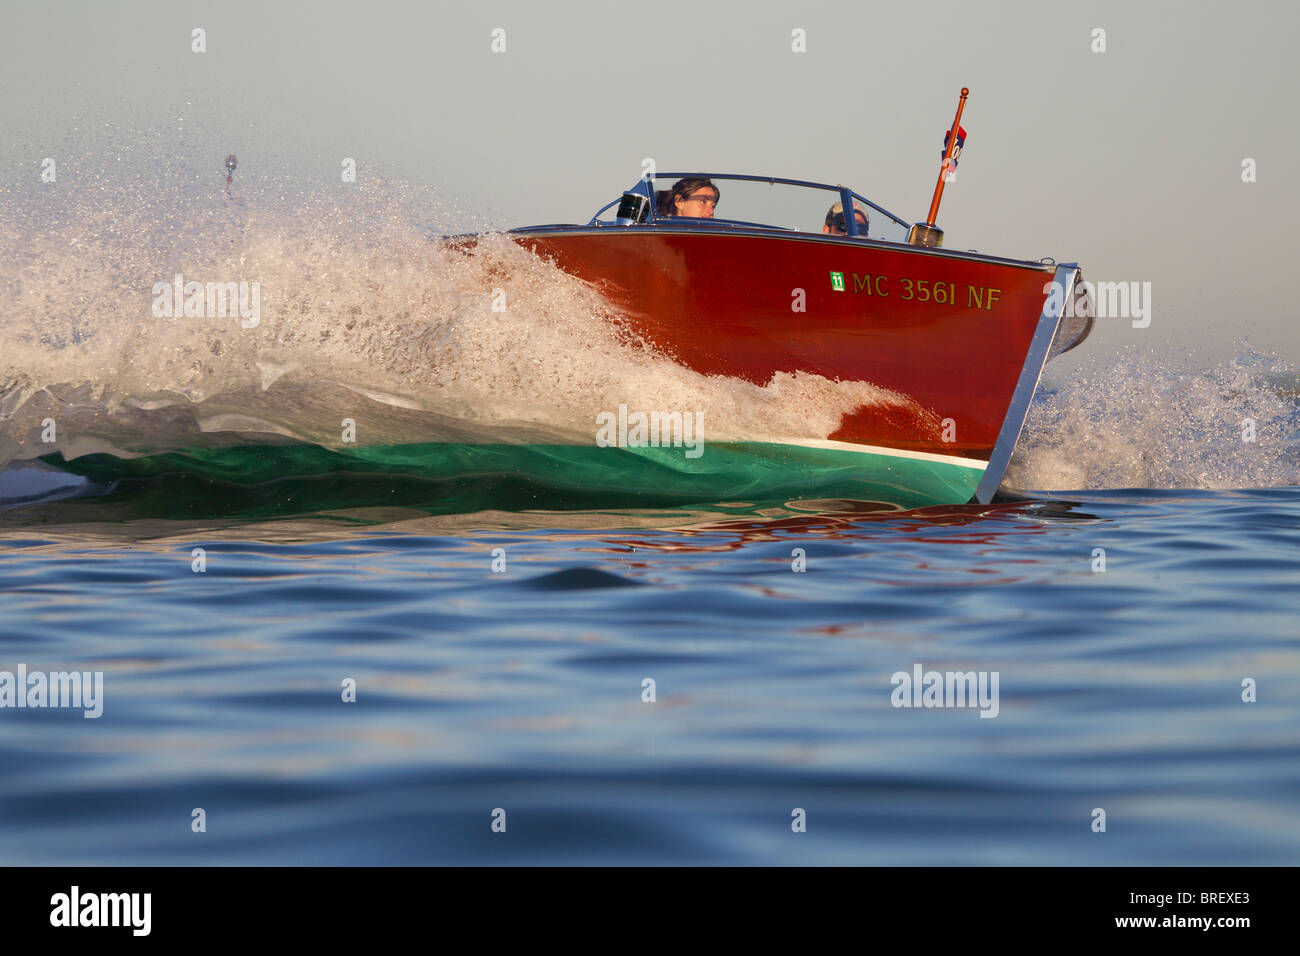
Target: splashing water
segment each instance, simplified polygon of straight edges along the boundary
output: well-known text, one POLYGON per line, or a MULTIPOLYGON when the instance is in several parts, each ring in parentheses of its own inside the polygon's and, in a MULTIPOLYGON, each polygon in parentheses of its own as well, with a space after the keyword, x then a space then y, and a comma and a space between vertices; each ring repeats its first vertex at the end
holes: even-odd
POLYGON ((369 445, 448 441, 593 441, 595 413, 626 403, 631 409, 703 410, 710 439, 831 435, 844 414, 863 404, 912 406, 911 400, 865 382, 836 382, 811 373, 778 374, 764 385, 692 372, 644 343, 594 290, 497 234, 466 251, 429 240, 447 221, 411 202, 410 189, 381 183, 336 199, 293 195, 273 189, 237 200, 140 182, 85 189, 61 186, 59 195, 0 214, 0 337, 0 462, 49 453, 37 438, 45 418, 56 419, 65 457, 106 450, 121 456, 179 448, 247 443, 249 434, 339 447, 343 418, 354 419, 369 445), (259 315, 157 316, 159 303, 178 274, 184 282, 257 283, 259 315))
POLYGON ((1107 360, 1106 368, 1080 373, 1057 389, 1042 389, 1036 397, 1005 481, 1010 487, 1040 490, 1074 490, 1116 488, 1257 488, 1300 484, 1300 381, 1294 368, 1276 357, 1257 354, 1243 347, 1236 358, 1196 373, 1178 369, 1146 352, 1131 352, 1107 360))

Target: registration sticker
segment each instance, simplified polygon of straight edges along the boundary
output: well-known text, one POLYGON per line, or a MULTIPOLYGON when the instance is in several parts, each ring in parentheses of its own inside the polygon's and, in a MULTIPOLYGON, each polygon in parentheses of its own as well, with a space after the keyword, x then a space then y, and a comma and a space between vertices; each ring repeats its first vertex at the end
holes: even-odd
POLYGON ((834 291, 845 291, 844 273, 837 271, 832 271, 830 274, 832 287, 834 291))

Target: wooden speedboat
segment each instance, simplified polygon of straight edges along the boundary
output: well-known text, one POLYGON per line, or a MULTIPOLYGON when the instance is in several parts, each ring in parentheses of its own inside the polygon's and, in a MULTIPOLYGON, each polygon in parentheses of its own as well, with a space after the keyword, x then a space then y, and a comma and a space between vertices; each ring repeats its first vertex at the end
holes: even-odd
POLYGON ((1002 480, 1045 362, 1082 342, 1092 327, 1087 302, 1078 297, 1078 265, 1012 259, 941 248, 933 224, 910 225, 872 200, 844 186, 748 175, 673 172, 646 175, 584 224, 555 224, 510 230, 513 240, 599 289, 647 340, 694 371, 764 385, 783 373, 815 374, 833 382, 864 382, 880 390, 878 399, 852 409, 829 434, 711 434, 730 456, 752 455, 767 467, 787 462, 793 474, 822 468, 857 470, 876 500, 910 505, 990 501, 1002 480), (684 181, 715 199, 710 215, 683 215, 688 205, 664 206, 668 187, 684 181), (843 234, 828 229, 835 210, 857 210, 843 221, 843 234))

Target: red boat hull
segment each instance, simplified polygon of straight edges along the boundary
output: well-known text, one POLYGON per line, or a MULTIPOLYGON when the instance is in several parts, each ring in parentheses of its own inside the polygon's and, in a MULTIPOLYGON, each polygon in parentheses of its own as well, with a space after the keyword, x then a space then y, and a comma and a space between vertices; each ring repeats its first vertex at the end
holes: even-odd
POLYGON ((1053 270, 1049 266, 892 244, 719 229, 715 231, 571 227, 515 233, 514 239, 567 272, 592 283, 625 314, 648 340, 697 373, 737 377, 762 386, 778 372, 810 372, 834 380, 867 382, 912 398, 916 410, 862 407, 844 417, 838 430, 825 438, 837 441, 989 461, 1043 309, 1053 270))

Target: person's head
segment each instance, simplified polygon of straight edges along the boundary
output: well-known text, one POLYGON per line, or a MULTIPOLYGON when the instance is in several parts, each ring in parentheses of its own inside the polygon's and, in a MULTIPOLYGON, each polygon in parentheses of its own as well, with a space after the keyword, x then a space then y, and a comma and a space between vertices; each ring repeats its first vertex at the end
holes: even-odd
POLYGON ((675 183, 670 192, 668 203, 668 214, 681 217, 712 218, 721 192, 708 178, 684 178, 675 183))
MULTIPOLYGON (((846 219, 841 202, 835 202, 828 211, 823 228, 824 233, 835 235, 848 235, 846 219)), ((854 199, 853 206, 853 213, 857 223, 857 235, 862 236, 867 236, 869 227, 869 220, 866 209, 854 199)))

